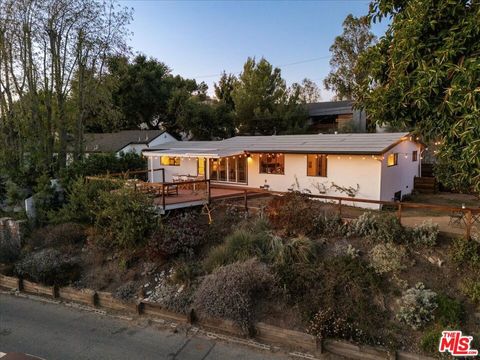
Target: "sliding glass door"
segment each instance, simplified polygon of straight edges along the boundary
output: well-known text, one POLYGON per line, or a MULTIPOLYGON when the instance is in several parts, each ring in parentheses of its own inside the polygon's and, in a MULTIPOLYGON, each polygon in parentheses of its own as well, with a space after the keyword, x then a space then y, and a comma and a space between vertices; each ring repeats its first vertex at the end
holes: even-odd
POLYGON ((229 157, 217 159, 209 159, 210 179, 215 181, 219 181, 235 183, 247 183, 247 158, 244 156, 240 157, 236 156, 234 157, 229 157))

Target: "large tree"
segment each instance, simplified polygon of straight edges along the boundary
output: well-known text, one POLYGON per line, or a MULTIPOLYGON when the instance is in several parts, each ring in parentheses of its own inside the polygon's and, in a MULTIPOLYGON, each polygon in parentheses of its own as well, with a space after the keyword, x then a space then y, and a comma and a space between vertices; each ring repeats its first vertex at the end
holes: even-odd
POLYGON ((366 73, 363 68, 357 66, 357 62, 360 55, 375 41, 375 37, 370 30, 369 22, 367 17, 362 17, 358 18, 349 14, 343 22, 343 33, 335 38, 334 42, 330 49, 332 56, 330 63, 332 70, 324 80, 325 89, 334 91, 337 99, 342 100, 352 99, 359 85, 365 77, 366 73))
POLYGON ((473 189, 480 193, 480 14, 480 2, 465 0, 452 1, 376 0, 371 3, 370 17, 374 20, 391 17, 391 22, 386 33, 377 44, 368 50, 362 57, 360 65, 369 71, 359 95, 361 106, 365 108, 369 117, 378 124, 384 124, 413 129, 427 141, 434 141, 439 144, 437 174, 445 184, 460 189, 473 189))
POLYGON ((76 156, 81 152, 84 124, 84 113, 83 108, 86 104, 86 88, 93 88, 85 82, 86 74, 103 74, 105 61, 113 53, 125 51, 126 26, 130 19, 130 10, 118 7, 112 1, 88 0, 2 0, 0 5, 0 168, 15 172, 34 167, 37 172, 50 170, 55 159, 58 167, 65 167, 70 133, 75 140, 72 147, 76 156), (75 85, 78 96, 75 103, 70 101, 73 86, 75 85), (70 111, 72 106, 76 108, 74 117, 70 111))
POLYGON ((232 110, 234 110, 235 106, 233 98, 233 92, 238 82, 238 80, 236 76, 232 74, 228 74, 224 71, 221 76, 219 82, 214 84, 215 94, 216 98, 221 102, 225 104, 226 106, 232 110))
POLYGON ((269 134, 282 133, 296 131, 304 125, 307 116, 303 108, 299 103, 298 98, 298 92, 294 92, 294 97, 290 96, 285 80, 281 77, 281 72, 279 68, 274 68, 264 57, 257 62, 254 58, 248 58, 245 64, 233 91, 232 96, 234 102, 236 115, 237 124, 240 132, 252 134, 269 134))

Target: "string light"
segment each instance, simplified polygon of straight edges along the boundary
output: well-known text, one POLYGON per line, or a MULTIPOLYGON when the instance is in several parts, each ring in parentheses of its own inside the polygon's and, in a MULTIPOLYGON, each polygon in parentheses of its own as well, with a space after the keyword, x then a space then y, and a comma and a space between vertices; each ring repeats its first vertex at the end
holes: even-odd
POLYGON ((350 155, 349 157, 350 161, 352 158, 350 155))

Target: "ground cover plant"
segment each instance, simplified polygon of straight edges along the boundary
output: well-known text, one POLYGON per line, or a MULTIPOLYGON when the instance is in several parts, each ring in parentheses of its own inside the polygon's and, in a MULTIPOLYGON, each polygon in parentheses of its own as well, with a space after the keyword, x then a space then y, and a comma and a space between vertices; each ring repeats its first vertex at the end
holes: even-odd
POLYGON ((230 320, 246 335, 254 333, 257 320, 310 333, 321 338, 338 338, 359 343, 429 353, 443 328, 460 328, 467 333, 475 334, 476 324, 467 314, 478 311, 480 297, 477 273, 479 267, 480 247, 475 241, 445 238, 439 235, 437 226, 427 223, 411 228, 404 228, 394 215, 380 211, 366 211, 359 218, 347 221, 336 214, 331 205, 309 199, 301 194, 295 193, 270 201, 264 200, 264 210, 247 214, 235 202, 212 206, 212 223, 200 209, 179 210, 165 215, 159 215, 153 211, 151 199, 127 189, 119 189, 118 183, 76 181, 68 194, 68 201, 58 213, 66 216, 46 226, 33 229, 17 258, 11 261, 17 274, 29 279, 50 284, 66 284, 110 292, 123 301, 134 301, 140 297, 156 302, 172 311, 187 313, 194 308, 200 317, 219 317, 230 320), (56 269, 66 268, 67 277, 58 277, 56 269))

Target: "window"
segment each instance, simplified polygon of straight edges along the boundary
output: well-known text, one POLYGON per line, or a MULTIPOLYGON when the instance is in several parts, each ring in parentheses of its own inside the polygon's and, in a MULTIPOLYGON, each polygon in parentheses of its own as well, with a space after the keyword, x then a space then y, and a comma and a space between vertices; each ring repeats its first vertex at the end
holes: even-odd
POLYGON ((166 166, 180 166, 180 159, 179 157, 175 157, 163 156, 160 159, 160 161, 161 165, 166 166))
POLYGON ((210 167, 209 165, 210 171, 210 179, 214 180, 218 180, 218 159, 210 159, 210 167))
POLYGON ((205 165, 206 163, 205 158, 197 158, 197 175, 200 176, 204 176, 205 174, 205 165))
POLYGON ((308 154, 307 157, 307 176, 314 176, 327 177, 327 155, 321 154, 308 154))
POLYGON ((225 158, 220 158, 218 162, 218 175, 219 173, 218 180, 221 181, 227 181, 227 159, 225 158))
POLYGON ((260 173, 273 174, 279 174, 284 175, 284 154, 260 154, 259 157, 260 168, 259 171, 260 173))
POLYGON ((412 154, 412 162, 416 162, 418 159, 418 151, 413 151, 412 154))
POLYGON ((398 164, 398 153, 392 153, 388 155, 387 160, 387 165, 388 167, 395 166, 398 164))

